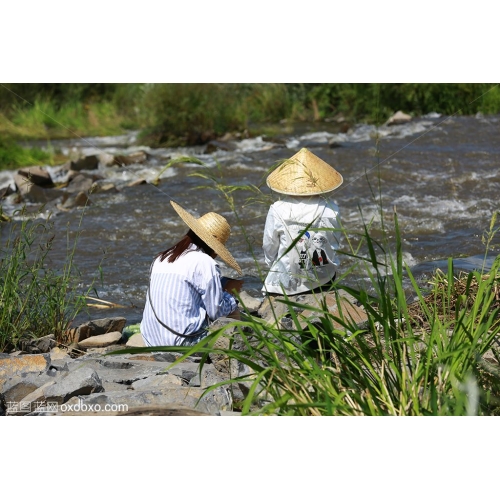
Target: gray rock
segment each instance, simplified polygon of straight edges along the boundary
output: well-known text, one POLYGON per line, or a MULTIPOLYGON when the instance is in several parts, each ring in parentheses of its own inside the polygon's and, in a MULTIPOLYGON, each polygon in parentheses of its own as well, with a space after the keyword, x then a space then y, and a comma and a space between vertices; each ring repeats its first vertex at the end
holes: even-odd
POLYGON ((17 171, 18 174, 27 179, 33 184, 42 187, 46 187, 50 188, 54 186, 54 184, 50 175, 48 172, 40 167, 36 166, 37 167, 28 167, 22 168, 17 171))
POLYGON ((22 374, 21 376, 11 377, 4 382, 2 393, 6 401, 11 402, 20 402, 27 396, 37 389, 41 387, 48 382, 55 382, 52 376, 47 373, 31 373, 22 374))
POLYGON ((68 193, 78 193, 82 192, 87 193, 89 192, 94 182, 92 179, 85 175, 79 173, 74 177, 70 181, 65 190, 68 193))
MULTIPOLYGON (((150 377, 166 371, 169 365, 168 363, 154 362, 130 361, 122 359, 113 359, 115 357, 95 359, 90 358, 86 360, 82 357, 76 367, 83 364, 94 369, 99 375, 102 382, 111 382, 130 385, 138 380, 150 377)), ((75 369, 72 364, 70 371, 75 369)))
POLYGON ((28 373, 37 373, 35 374, 45 373, 50 363, 50 358, 49 354, 29 354, 27 355, 9 357, 11 356, 0 357, 0 393, 2 393, 5 382, 10 378, 14 377, 18 377, 28 373))
POLYGON ((61 190, 49 188, 43 188, 34 184, 27 178, 18 174, 14 174, 14 180, 19 193, 23 199, 32 203, 46 203, 61 198, 66 198, 68 194, 61 190))
POLYGON ((182 362, 171 368, 167 368, 166 374, 167 373, 177 376, 184 380, 188 383, 200 370, 200 366, 198 363, 190 362, 182 362))
POLYGON ((106 318, 89 321, 69 330, 64 333, 64 342, 68 344, 73 343, 77 343, 92 336, 104 334, 115 331, 122 332, 126 322, 126 318, 122 317, 113 317, 109 318, 106 318))
POLYGON ((56 346, 55 335, 51 334, 39 338, 26 340, 21 341, 20 344, 22 351, 33 354, 43 353, 47 353, 56 346))
POLYGON ((268 324, 279 324, 280 320, 284 316, 289 313, 287 305, 286 305, 279 301, 277 297, 271 296, 264 299, 261 306, 258 311, 258 315, 268 324))
POLYGON ((77 346, 81 349, 101 347, 106 347, 113 344, 117 344, 121 339, 122 333, 117 331, 115 331, 104 334, 92 336, 79 342, 77 346))
POLYGON ((137 332, 137 334, 132 335, 128 340, 125 345, 128 347, 145 347, 146 345, 141 334, 137 332))
POLYGON ((410 115, 406 114, 401 111, 397 111, 394 115, 389 118, 385 124, 389 126, 403 124, 408 122, 411 121, 412 117, 410 115))
POLYGON ((80 159, 76 161, 71 161, 70 166, 71 170, 79 171, 84 170, 93 170, 97 169, 99 164, 99 160, 98 156, 94 155, 90 155, 80 159))
POLYGON ((193 376, 189 382, 189 386, 193 387, 197 387, 206 388, 219 383, 223 382, 225 379, 221 372, 219 372, 213 364, 204 364, 201 371, 201 376, 199 371, 193 376))
POLYGON ((245 306, 246 310, 251 313, 258 311, 263 301, 263 297, 259 298, 253 297, 246 292, 247 291, 242 291, 239 296, 241 304, 245 306))
MULTIPOLYGON (((163 407, 166 411, 170 408, 182 408, 194 410, 211 415, 219 415, 221 411, 232 410, 232 398, 226 389, 221 387, 215 389, 204 395, 205 389, 190 387, 164 387, 160 389, 135 391, 126 390, 107 393, 93 394, 68 400, 67 405, 75 409, 79 403, 82 409, 84 404, 88 408, 92 408, 96 415, 103 413, 94 411, 98 408, 103 411, 107 409, 115 414, 125 414, 132 409, 138 409, 150 406, 163 407)), ((80 411, 75 414, 84 415, 86 412, 80 411)))
POLYGON ((59 403, 64 403, 73 397, 81 395, 86 395, 103 391, 102 381, 96 371, 92 367, 83 365, 72 371, 64 372, 56 384, 52 384, 43 391, 46 400, 59 403))
POLYGON ((125 155, 115 155, 113 160, 110 165, 124 166, 143 163, 147 161, 148 157, 147 153, 143 151, 138 151, 125 155))
POLYGON ((98 180, 93 183, 90 189, 92 193, 92 194, 103 193, 118 193, 119 191, 114 184, 106 180, 98 180))
POLYGON ((170 388, 173 386, 179 387, 184 385, 181 378, 173 374, 169 373, 155 375, 154 376, 139 380, 135 382, 130 387, 135 390, 150 390, 160 388, 170 388))

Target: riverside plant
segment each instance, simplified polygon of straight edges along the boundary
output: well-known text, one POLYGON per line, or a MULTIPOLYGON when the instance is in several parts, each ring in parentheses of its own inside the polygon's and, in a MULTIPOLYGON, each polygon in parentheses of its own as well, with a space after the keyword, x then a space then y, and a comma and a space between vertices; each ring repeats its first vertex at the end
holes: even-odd
MULTIPOLYGON (((324 297, 317 293, 317 306, 300 306, 312 313, 307 317, 296 312, 296 303, 285 295, 270 304, 282 303, 287 310, 279 316, 275 307, 275 322, 269 323, 244 309, 240 320, 230 322, 191 348, 173 347, 133 348, 122 352, 174 351, 184 353, 175 363, 181 362, 194 353, 203 354, 200 370, 210 353, 226 356, 246 374, 208 388, 207 392, 221 385, 244 384, 246 395, 239 405, 243 415, 359 416, 494 415, 500 410, 500 374, 496 340, 500 332, 500 257, 496 259, 487 274, 484 269, 456 276, 451 258, 446 272, 437 271, 424 289, 404 262, 397 213, 394 209, 393 218, 396 246, 393 252, 387 243, 379 243, 371 234, 371 224, 364 223, 357 247, 349 242, 350 253, 346 253, 354 262, 338 281, 333 290, 337 304, 335 313, 328 308, 324 297), (370 293, 342 285, 343 278, 361 268, 370 281, 370 293), (344 291, 367 313, 367 321, 359 325, 351 319, 341 298, 344 291), (220 336, 228 336, 229 349, 214 348, 220 336), (409 302, 406 282, 410 284, 413 301, 409 302), (237 340, 238 349, 231 348, 237 340)), ((224 186, 208 173, 194 174, 213 181, 239 219, 232 194, 242 186, 224 186)), ((495 233, 495 215, 483 240, 487 252, 495 233)), ((259 190, 255 187, 248 187, 252 193, 259 190)))
POLYGON ((54 333, 56 340, 62 342, 64 333, 71 324, 72 320, 86 307, 86 298, 92 289, 93 284, 81 293, 79 283, 80 277, 74 262, 74 258, 78 240, 78 235, 71 242, 68 233, 66 258, 55 269, 50 261, 55 238, 52 230, 52 222, 48 219, 29 217, 24 208, 12 215, 12 223, 0 222, 0 230, 7 233, 0 250, 0 352, 21 348, 25 341, 54 333))
POLYGON ((207 392, 223 384, 246 383, 246 398, 239 403, 243 415, 359 416, 490 415, 497 413, 500 381, 495 339, 500 332, 500 258, 496 259, 488 274, 473 272, 457 277, 450 259, 447 274, 438 273, 431 281, 431 289, 424 295, 408 267, 403 264, 401 251, 388 256, 390 269, 386 272, 375 254, 377 244, 367 232, 366 239, 370 254, 371 282, 377 293, 373 295, 338 284, 334 290, 337 300, 337 311, 332 314, 319 294, 317 306, 304 306, 314 314, 307 318, 296 313, 296 303, 285 296, 275 300, 286 305, 286 313, 272 325, 244 310, 241 319, 224 326, 192 348, 170 347, 136 348, 121 352, 175 351, 183 353, 176 363, 195 353, 203 354, 201 367, 210 353, 225 355, 230 361, 247 367, 247 374, 208 388, 207 392), (355 325, 343 305, 340 290, 348 292, 365 310, 369 319, 362 325, 355 325), (409 305, 402 285, 405 278, 410 279, 417 299, 409 305), (214 345, 221 335, 229 337, 229 349, 215 349, 214 345), (238 351, 230 348, 237 339, 238 351))

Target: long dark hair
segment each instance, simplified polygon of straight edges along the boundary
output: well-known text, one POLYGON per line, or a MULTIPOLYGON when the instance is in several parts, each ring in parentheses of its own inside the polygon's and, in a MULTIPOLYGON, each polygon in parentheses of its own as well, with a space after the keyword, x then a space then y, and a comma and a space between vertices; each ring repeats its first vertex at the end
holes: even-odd
POLYGON ((202 250, 205 254, 211 255, 215 253, 209 246, 190 229, 187 233, 181 240, 171 247, 166 250, 161 252, 157 254, 155 258, 160 258, 160 263, 167 258, 167 262, 172 263, 180 257, 188 248, 190 244, 193 244, 202 250))

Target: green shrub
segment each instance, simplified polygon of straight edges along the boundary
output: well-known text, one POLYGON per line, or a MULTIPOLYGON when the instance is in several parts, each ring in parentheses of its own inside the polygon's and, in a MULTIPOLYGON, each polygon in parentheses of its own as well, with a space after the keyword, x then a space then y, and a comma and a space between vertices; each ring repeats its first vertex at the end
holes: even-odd
POLYGON ((12 140, 5 139, 0 136, 0 170, 16 169, 16 168, 24 166, 32 166, 50 163, 52 160, 52 156, 50 152, 37 148, 24 148, 12 140))
POLYGON ((17 348, 23 340, 54 334, 58 341, 62 341, 64 333, 78 313, 86 307, 85 299, 91 290, 92 284, 85 290, 79 292, 79 275, 73 260, 78 237, 71 244, 68 238, 66 258, 55 269, 50 261, 55 237, 50 220, 31 218, 22 210, 14 215, 13 220, 21 217, 21 222, 0 222, 0 228, 4 242, 0 250, 0 352, 17 348))

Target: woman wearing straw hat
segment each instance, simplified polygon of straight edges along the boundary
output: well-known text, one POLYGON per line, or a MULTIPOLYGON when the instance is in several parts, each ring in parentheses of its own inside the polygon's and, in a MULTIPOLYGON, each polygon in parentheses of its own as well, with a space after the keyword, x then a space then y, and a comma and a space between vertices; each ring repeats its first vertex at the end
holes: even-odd
MULTIPOLYGON (((140 329, 146 346, 175 345, 189 346, 195 344, 208 335, 209 322, 237 311, 237 300, 222 287, 219 267, 214 259, 218 255, 241 275, 241 269, 225 246, 230 234, 230 226, 224 217, 213 212, 195 218, 175 202, 171 201, 172 206, 189 228, 187 234, 174 245, 156 256, 151 268, 150 282, 140 329)), ((231 280, 231 290, 238 292, 241 288, 242 282, 238 280, 231 280)))
POLYGON ((268 187, 281 195, 279 200, 272 204, 267 215, 263 238, 263 248, 266 263, 270 268, 262 289, 266 293, 291 295, 305 293, 324 288, 334 281, 339 263, 337 253, 340 240, 340 222, 338 206, 325 196, 342 184, 343 178, 336 170, 306 148, 302 149, 279 165, 267 178, 268 187))

